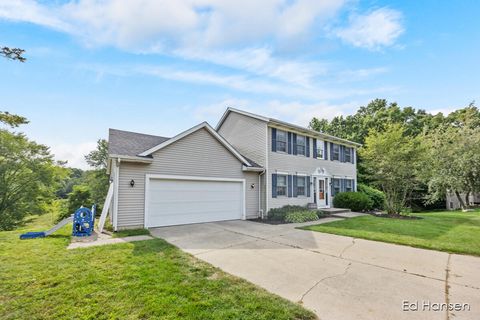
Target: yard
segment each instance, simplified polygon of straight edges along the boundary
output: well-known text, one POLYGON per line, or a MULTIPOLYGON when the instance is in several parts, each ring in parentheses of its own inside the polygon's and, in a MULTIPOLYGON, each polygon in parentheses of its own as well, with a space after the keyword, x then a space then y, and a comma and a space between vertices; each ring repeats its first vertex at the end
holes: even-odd
POLYGON ((381 218, 382 217, 365 216, 342 220, 324 224, 305 227, 303 229, 367 239, 393 243, 448 252, 480 256, 480 211, 466 213, 455 211, 433 212, 414 214, 422 219, 416 220, 381 218))
POLYGON ((0 232, 0 319, 147 319, 151 318, 180 319, 312 319, 314 315, 299 305, 289 302, 245 281, 229 275, 184 253, 160 239, 67 251, 66 247, 70 240, 71 226, 67 226, 54 235, 44 239, 18 240, 19 234, 26 231, 43 230, 50 226, 51 218, 47 215, 35 218, 25 228, 11 232, 0 232))

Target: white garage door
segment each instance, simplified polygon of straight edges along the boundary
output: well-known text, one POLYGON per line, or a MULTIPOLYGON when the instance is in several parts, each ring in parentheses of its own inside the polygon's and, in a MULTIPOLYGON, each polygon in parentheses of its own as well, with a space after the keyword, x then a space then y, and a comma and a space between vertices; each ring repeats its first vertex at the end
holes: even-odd
POLYGON ((146 227, 153 227, 185 224, 228 220, 243 219, 244 203, 243 181, 227 181, 190 179, 188 178, 164 178, 160 179, 151 177, 148 181, 146 217, 145 223, 146 227))

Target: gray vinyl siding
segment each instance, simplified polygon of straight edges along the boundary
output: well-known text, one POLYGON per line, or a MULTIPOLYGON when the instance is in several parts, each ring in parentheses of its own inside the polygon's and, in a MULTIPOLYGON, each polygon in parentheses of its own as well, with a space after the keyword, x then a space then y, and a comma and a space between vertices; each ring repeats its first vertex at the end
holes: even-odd
POLYGON ((251 159, 262 166, 266 166, 266 132, 267 126, 266 122, 250 117, 234 112, 230 112, 218 131, 223 137, 243 155, 251 159))
MULTIPOLYGON (((454 210, 459 209, 461 208, 460 203, 455 193, 451 192, 447 192, 446 197, 446 208, 449 210, 454 210)), ((469 202, 468 205, 472 205, 479 204, 480 202, 480 193, 473 193, 475 194, 470 194, 469 198, 469 202)), ((466 197, 465 193, 461 193, 460 195, 464 202, 466 197)))
MULTIPOLYGON (((294 175, 297 173, 311 175, 318 167, 325 168, 328 173, 335 177, 348 177, 356 179, 356 164, 349 163, 345 163, 338 161, 333 161, 313 158, 313 144, 310 140, 310 157, 274 152, 271 151, 271 129, 269 126, 268 135, 268 171, 269 177, 278 171, 294 175)), ((270 184, 268 197, 269 199, 269 209, 280 207, 286 205, 306 205, 314 201, 313 188, 311 187, 310 197, 288 197, 280 196, 273 199, 270 184)), ((328 191, 330 194, 330 187, 328 187, 328 191)), ((268 182, 271 184, 271 177, 268 182)))
POLYGON ((248 218, 256 218, 258 214, 258 189, 250 190, 251 183, 258 184, 258 174, 243 172, 241 162, 205 129, 201 129, 158 151, 153 154, 153 163, 147 164, 124 162, 120 164, 118 213, 118 229, 144 225, 145 187, 145 174, 159 174, 193 176, 227 178, 246 179, 246 213, 248 218), (131 187, 130 182, 133 178, 135 186, 131 187))

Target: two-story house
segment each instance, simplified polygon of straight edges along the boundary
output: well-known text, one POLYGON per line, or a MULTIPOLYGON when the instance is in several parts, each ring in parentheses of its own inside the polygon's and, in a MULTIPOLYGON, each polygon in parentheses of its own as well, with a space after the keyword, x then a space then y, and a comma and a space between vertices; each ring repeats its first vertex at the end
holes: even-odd
POLYGON ((269 209, 289 205, 308 205, 320 208, 332 207, 333 199, 338 192, 356 190, 356 143, 281 121, 228 107, 215 129, 205 122, 170 138, 109 129, 109 153, 108 172, 111 176, 113 195, 111 218, 115 229, 162 226, 239 219, 252 219, 266 216, 269 209))

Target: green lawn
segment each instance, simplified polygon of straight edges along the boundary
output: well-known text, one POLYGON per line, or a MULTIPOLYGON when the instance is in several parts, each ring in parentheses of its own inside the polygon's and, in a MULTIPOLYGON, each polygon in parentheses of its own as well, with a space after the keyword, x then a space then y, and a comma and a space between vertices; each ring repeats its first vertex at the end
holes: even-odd
POLYGON ((300 306, 285 300, 236 277, 230 276, 211 266, 200 261, 159 239, 66 251, 70 238, 71 226, 67 226, 51 237, 32 240, 18 240, 19 234, 26 231, 43 230, 50 226, 51 217, 43 216, 33 220, 27 227, 11 232, 0 232, 0 319, 199 319, 313 319, 314 315, 300 306))
POLYGON ((387 242, 455 253, 468 254, 480 256, 480 211, 465 213, 454 211, 438 212, 420 213, 415 215, 422 218, 417 220, 405 220, 385 218, 370 216, 365 216, 347 219, 324 224, 305 227, 303 229, 367 239, 387 242))

